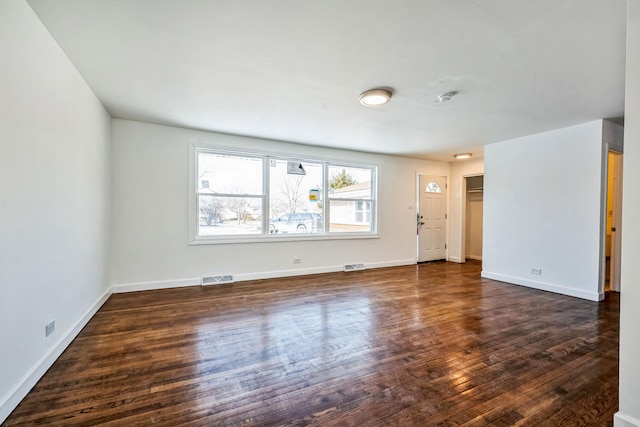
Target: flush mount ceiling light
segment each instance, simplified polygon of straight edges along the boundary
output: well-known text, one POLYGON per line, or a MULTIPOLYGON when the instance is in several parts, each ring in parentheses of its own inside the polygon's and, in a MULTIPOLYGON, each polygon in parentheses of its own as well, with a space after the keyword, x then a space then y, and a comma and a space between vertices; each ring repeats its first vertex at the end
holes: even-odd
POLYGON ((364 92, 360 94, 359 99, 361 104, 365 106, 373 107, 383 105, 389 102, 391 98, 392 94, 390 91, 383 89, 372 89, 364 92))
POLYGON ((472 157, 472 153, 457 153, 456 155, 455 153, 453 157, 456 159, 467 159, 472 157))
POLYGON ((450 101, 453 96, 457 94, 457 92, 453 91, 452 92, 448 92, 440 95, 439 94, 435 101, 437 103, 444 103, 450 101))

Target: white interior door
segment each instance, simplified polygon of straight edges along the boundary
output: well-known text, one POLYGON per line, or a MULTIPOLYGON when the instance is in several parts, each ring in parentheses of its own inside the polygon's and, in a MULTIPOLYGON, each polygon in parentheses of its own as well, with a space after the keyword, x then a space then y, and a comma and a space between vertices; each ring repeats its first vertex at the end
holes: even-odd
POLYGON ((419 197, 418 224, 418 261, 421 262, 446 259, 446 191, 447 187, 446 182, 446 177, 441 176, 419 175, 419 197))

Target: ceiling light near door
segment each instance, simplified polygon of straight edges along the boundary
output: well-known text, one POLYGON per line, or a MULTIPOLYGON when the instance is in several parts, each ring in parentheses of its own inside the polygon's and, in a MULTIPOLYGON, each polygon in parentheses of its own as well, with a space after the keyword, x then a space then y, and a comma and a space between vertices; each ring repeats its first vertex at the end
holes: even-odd
POLYGON ((364 92, 360 94, 359 98, 362 105, 372 107, 383 105, 389 102, 391 98, 392 94, 390 91, 383 89, 372 89, 364 92))
POLYGON ((455 153, 453 157, 456 159, 467 159, 472 157, 472 153, 457 153, 456 155, 455 153))

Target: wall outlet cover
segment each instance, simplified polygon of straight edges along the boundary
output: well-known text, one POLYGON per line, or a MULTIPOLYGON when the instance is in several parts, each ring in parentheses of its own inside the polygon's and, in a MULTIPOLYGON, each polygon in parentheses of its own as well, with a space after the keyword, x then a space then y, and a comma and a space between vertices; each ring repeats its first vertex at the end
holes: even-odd
POLYGON ((51 335, 55 330, 55 320, 52 320, 52 321, 45 325, 45 337, 47 337, 51 335))

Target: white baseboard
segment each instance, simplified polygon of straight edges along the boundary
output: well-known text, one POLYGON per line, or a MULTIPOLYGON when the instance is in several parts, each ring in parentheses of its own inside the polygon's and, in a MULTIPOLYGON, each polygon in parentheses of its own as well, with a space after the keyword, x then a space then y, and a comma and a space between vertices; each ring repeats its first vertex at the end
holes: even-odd
POLYGON ((0 400, 0 424, 6 419, 33 387, 53 364, 73 340, 111 295, 111 289, 108 289, 93 305, 89 307, 77 322, 59 338, 45 354, 31 367, 14 387, 4 396, 0 400))
POLYGON ((446 261, 458 263, 463 263, 463 259, 462 261, 460 257, 449 256, 446 261))
POLYGON ((603 294, 596 292, 589 292, 577 289, 542 282, 525 279, 517 277, 499 274, 486 271, 482 271, 481 277, 508 283, 532 288, 556 293, 576 297, 593 301, 600 301, 604 298, 603 294))
MULTIPOLYGON (((310 268, 290 270, 283 270, 267 272, 253 273, 234 275, 234 279, 237 281, 257 280, 273 278, 297 276, 315 274, 338 272, 344 272, 344 265, 331 266, 310 268)), ((409 260, 401 260, 372 263, 365 263, 365 269, 372 269, 399 266, 416 264, 416 260, 414 258, 409 260)))
POLYGON ((404 260, 399 260, 389 261, 374 263, 365 263, 365 268, 369 269, 392 267, 410 265, 417 265, 417 259, 406 259, 404 260))
POLYGON ((466 257, 468 259, 482 261, 482 256, 472 255, 470 255, 466 257))
POLYGON ((614 416, 614 427, 640 427, 640 420, 625 414, 619 411, 614 416))
MULTIPOLYGON (((338 272, 344 271, 344 265, 329 266, 306 268, 241 274, 235 274, 231 273, 235 282, 297 276, 315 274, 338 272)), ((147 282, 140 282, 125 284, 118 284, 112 286, 112 293, 119 293, 149 290, 153 290, 191 286, 199 286, 201 283, 201 278, 190 278, 165 281, 147 282)), ((398 260, 370 263, 365 263, 365 269, 370 269, 390 267, 416 264, 416 259, 406 259, 404 260, 398 260)))
POLYGON ((182 279, 162 281, 144 282, 139 282, 124 284, 117 284, 112 286, 112 293, 122 293, 139 291, 152 290, 193 286, 197 286, 201 285, 201 278, 190 278, 188 279, 182 279))

